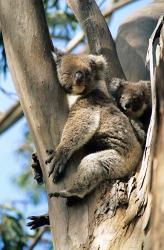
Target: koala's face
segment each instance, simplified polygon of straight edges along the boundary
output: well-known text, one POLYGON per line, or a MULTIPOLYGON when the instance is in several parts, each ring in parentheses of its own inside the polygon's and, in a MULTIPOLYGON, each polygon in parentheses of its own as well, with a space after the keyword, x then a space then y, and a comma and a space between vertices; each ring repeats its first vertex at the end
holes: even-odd
POLYGON ((64 54, 66 55, 61 55, 56 61, 58 75, 59 81, 61 85, 65 90, 68 93, 76 95, 80 95, 85 94, 89 92, 96 87, 97 82, 101 79, 104 78, 104 72, 106 63, 104 58, 102 57, 104 56, 84 55, 78 55, 64 54))
POLYGON ((120 89, 120 93, 119 97, 118 102, 120 106, 124 111, 125 113, 131 117, 136 118, 138 118, 142 116, 147 107, 145 95, 143 89, 139 85, 131 83, 131 84, 128 83, 120 89))

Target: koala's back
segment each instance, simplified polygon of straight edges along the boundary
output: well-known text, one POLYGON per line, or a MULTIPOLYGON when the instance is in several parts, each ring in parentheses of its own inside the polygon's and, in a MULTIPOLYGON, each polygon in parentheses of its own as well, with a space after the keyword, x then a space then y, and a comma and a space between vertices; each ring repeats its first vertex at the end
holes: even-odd
MULTIPOLYGON (((114 104, 113 101, 104 94, 98 90, 96 90, 84 98, 79 98, 75 104, 72 108, 70 115, 74 115, 77 112, 84 112, 81 110, 85 109, 96 109, 100 111, 100 123, 99 127, 96 132, 92 138, 86 146, 88 151, 92 152, 97 151, 108 149, 112 149, 117 150, 117 152, 125 158, 128 164, 132 164, 136 165, 135 158, 138 160, 142 152, 140 144, 137 139, 135 135, 132 127, 127 116, 122 113, 114 104), (136 155, 136 157, 133 156, 136 155)), ((78 126, 83 126, 83 120, 80 125, 79 123, 78 126)))

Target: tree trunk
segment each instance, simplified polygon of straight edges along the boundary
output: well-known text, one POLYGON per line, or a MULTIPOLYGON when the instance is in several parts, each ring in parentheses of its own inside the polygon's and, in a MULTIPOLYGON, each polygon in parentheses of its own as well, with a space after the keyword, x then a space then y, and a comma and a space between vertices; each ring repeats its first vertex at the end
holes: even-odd
MULTIPOLYGON (((152 250, 163 250, 164 248, 164 236, 163 238, 164 232, 164 182, 163 178, 164 174, 164 24, 161 33, 160 41, 160 45, 158 48, 157 55, 158 59, 157 74, 157 83, 159 102, 159 123, 157 139, 156 148, 156 152, 154 161, 153 176, 153 200, 154 204, 153 209, 153 213, 152 236, 152 250)), ((163 20, 164 22, 164 17, 163 20)))
MULTIPOLYGON (((19 96, 22 108, 27 119, 39 157, 44 175, 47 193, 52 192, 56 189, 61 189, 64 185, 63 183, 55 186, 48 177, 46 167, 44 162, 46 158, 46 148, 52 148, 58 144, 68 111, 65 97, 57 81, 57 77, 54 63, 51 55, 52 47, 45 18, 43 6, 41 1, 29 0, 24 1, 8 0, 4 1, 0 0, 0 15, 2 26, 2 31, 9 68, 19 96)), ((51 225, 53 236, 56 240, 56 249, 65 249, 61 247, 67 243, 67 226, 67 211, 65 205, 65 201, 61 199, 57 200, 50 199, 49 202, 49 210, 51 225), (60 225, 58 229, 56 225, 60 225)))
MULTIPOLYGON (((46 150, 58 144, 68 111, 66 101, 62 91, 59 86, 57 80, 55 66, 51 54, 52 46, 49 37, 42 4, 41 1, 29 0, 24 1, 8 0, 0 0, 0 15, 2 26, 2 32, 10 70, 18 93, 20 97, 20 101, 31 131, 42 166, 46 187, 47 193, 59 190, 66 186, 70 183, 72 175, 80 158, 79 154, 75 159, 75 164, 72 159, 72 165, 62 183, 54 185, 48 177, 46 167, 44 162, 46 158, 46 150)), ((102 184, 91 194, 82 201, 77 203, 73 207, 68 207, 65 199, 53 199, 49 200, 49 211, 51 227, 53 234, 53 241, 57 250, 75 250, 79 249, 104 250, 142 249, 149 234, 149 229, 148 224, 150 216, 150 207, 151 199, 147 196, 144 204, 136 203, 137 191, 143 191, 140 184, 141 190, 135 188, 135 181, 133 177, 129 183, 128 195, 126 192, 126 184, 121 182, 110 183, 108 182, 102 184), (130 205, 127 211, 127 198, 130 197, 130 205), (138 218, 138 211, 140 213, 138 218)), ((112 55, 114 60, 109 63, 113 76, 118 76, 122 70, 119 65, 117 69, 115 66, 118 62, 114 46, 110 44, 110 51, 107 52, 112 55)), ((92 22, 91 7, 95 5, 95 1, 75 1, 85 8, 89 4, 88 18, 90 27, 94 27, 95 19, 92 22)), ((99 50, 94 46, 91 53, 100 53, 104 45, 99 43, 99 50)), ((100 31, 101 27, 96 25, 95 35, 99 40, 101 35, 100 31)), ((150 176, 144 173, 144 180, 140 177, 141 184, 145 183, 145 177, 148 183, 150 176)), ((109 38, 107 29, 104 29, 104 36, 109 38)), ((97 8, 97 21, 101 14, 97 8)), ((146 190, 146 195, 148 196, 148 188, 144 186, 146 190)), ((139 199, 141 203, 145 200, 139 199)), ((89 35, 86 30, 87 36, 89 35)))

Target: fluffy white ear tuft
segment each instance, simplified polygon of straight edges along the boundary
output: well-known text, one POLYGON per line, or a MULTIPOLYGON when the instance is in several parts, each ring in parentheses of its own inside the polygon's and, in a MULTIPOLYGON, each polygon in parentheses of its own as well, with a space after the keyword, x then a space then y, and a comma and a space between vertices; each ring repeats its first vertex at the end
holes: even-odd
POLYGON ((113 86, 113 88, 116 92, 117 91, 123 86, 123 82, 126 82, 121 79, 117 78, 113 78, 111 81, 111 86, 113 86))
POLYGON ((105 70, 107 66, 107 62, 104 56, 102 55, 89 55, 89 56, 91 60, 91 62, 95 63, 98 70, 105 70))
POLYGON ((58 58, 57 54, 55 54, 52 50, 52 55, 55 62, 57 62, 57 58, 58 58))
POLYGON ((111 95, 115 98, 118 98, 119 91, 123 85, 123 80, 122 80, 118 78, 115 78, 111 79, 111 80, 107 82, 107 87, 110 94, 113 94, 111 95))
POLYGON ((53 52, 52 50, 52 55, 55 62, 57 65, 59 63, 61 58, 64 54, 61 50, 59 50, 56 48, 54 48, 53 52))

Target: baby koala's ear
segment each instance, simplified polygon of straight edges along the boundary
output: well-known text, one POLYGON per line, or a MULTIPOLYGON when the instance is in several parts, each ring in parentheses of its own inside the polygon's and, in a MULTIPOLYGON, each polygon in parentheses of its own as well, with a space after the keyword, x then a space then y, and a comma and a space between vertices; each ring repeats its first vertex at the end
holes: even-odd
POLYGON ((118 78, 115 78, 111 79, 111 81, 107 82, 107 87, 110 94, 115 98, 117 98, 124 84, 123 85, 123 80, 118 78))
POLYGON ((96 68, 95 69, 104 71, 106 69, 107 63, 107 62, 104 56, 102 55, 89 55, 89 57, 91 65, 92 68, 96 68))
POLYGON ((52 50, 52 55, 54 60, 56 64, 56 65, 60 64, 60 62, 63 55, 64 57, 64 52, 63 52, 60 50, 56 48, 54 48, 53 52, 52 50))

